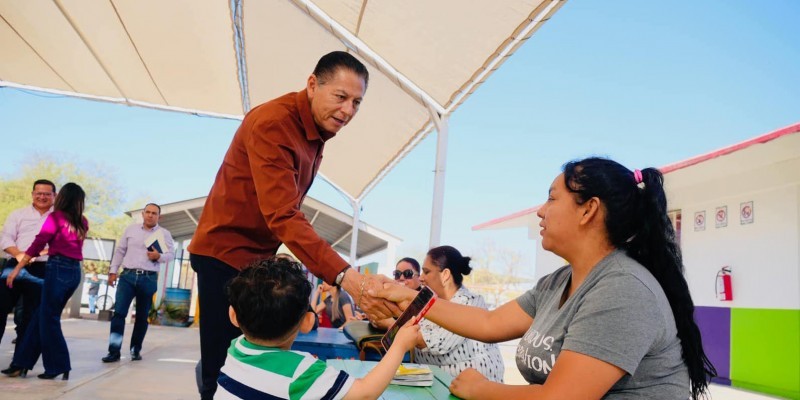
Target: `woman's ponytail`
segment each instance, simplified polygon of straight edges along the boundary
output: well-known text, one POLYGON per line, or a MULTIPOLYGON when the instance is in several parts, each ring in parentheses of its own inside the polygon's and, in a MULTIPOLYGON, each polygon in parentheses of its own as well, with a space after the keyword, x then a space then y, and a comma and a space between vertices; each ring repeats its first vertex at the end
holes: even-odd
POLYGON ((698 399, 706 392, 709 378, 717 375, 716 371, 703 350, 700 332, 694 320, 694 306, 685 277, 680 249, 676 240, 674 228, 668 217, 667 201, 661 172, 654 168, 630 171, 623 166, 611 160, 599 158, 589 158, 568 163, 564 166, 564 177, 567 188, 575 194, 578 202, 582 203, 593 197, 600 198, 607 212, 605 223, 610 242, 617 248, 625 250, 629 256, 648 269, 662 287, 672 310, 681 344, 683 357, 688 369, 691 385, 692 399, 698 399))

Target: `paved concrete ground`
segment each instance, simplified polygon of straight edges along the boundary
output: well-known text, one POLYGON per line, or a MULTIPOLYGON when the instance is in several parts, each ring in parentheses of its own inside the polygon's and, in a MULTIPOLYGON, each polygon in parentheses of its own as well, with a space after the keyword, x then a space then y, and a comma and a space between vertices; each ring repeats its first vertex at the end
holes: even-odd
MULTIPOLYGON (((87 313, 84 319, 66 319, 61 322, 69 346, 73 370, 68 381, 55 380, 51 381, 36 379, 37 374, 44 372, 40 362, 27 378, 10 378, 0 375, 0 400, 52 400, 106 400, 171 400, 198 399, 195 382, 194 366, 199 358, 199 334, 197 329, 159 326, 151 326, 147 333, 141 361, 132 362, 127 354, 123 353, 123 359, 118 363, 104 364, 100 360, 107 352, 109 322, 95 320, 87 313)), ((505 382, 512 384, 525 384, 516 367, 514 359, 516 347, 516 341, 500 344, 506 367, 505 382)), ((712 399, 735 400, 761 400, 769 397, 712 384, 712 399)), ((11 341, 14 337, 13 322, 9 319, 7 329, 0 347, 0 368, 5 368, 10 362, 14 350, 11 341)), ((128 323, 123 348, 127 347, 133 325, 128 323)))
MULTIPOLYGON (((199 399, 195 383, 194 367, 199 357, 199 334, 197 329, 159 326, 149 326, 142 353, 143 360, 133 362, 124 351, 121 362, 105 364, 100 360, 107 352, 109 322, 86 319, 63 319, 62 325, 70 351, 72 370, 68 381, 55 380, 51 381, 41 380, 35 376, 44 371, 40 361, 26 378, 10 378, 0 375, 0 399, 23 399, 27 400, 74 399, 90 400, 99 399, 127 400, 156 399, 199 399)), ((9 319, 9 326, 0 345, 0 367, 4 368, 9 365, 13 352, 11 341, 14 337, 13 324, 9 319)), ((127 347, 133 325, 128 323, 123 349, 127 347)))

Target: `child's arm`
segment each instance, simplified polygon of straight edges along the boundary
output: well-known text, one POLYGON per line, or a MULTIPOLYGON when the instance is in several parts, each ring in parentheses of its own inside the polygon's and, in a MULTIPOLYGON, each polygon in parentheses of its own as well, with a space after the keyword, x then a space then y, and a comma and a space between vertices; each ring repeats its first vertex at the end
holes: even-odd
POLYGON ((399 330, 394 342, 382 359, 365 377, 355 380, 350 389, 344 397, 344 400, 359 399, 377 399, 390 383, 402 361, 404 356, 407 351, 413 351, 414 346, 419 330, 419 325, 411 325, 414 320, 410 320, 404 327, 399 330))

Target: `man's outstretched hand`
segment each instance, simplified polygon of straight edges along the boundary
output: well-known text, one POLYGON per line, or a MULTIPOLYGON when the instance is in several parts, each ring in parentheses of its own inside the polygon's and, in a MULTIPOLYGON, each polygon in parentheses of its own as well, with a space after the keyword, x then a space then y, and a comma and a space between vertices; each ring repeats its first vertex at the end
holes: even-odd
POLYGON ((401 312, 400 308, 394 303, 381 298, 375 297, 369 294, 370 290, 374 293, 383 289, 384 283, 396 284, 392 279, 382 275, 363 275, 351 268, 346 271, 344 279, 342 282, 342 288, 348 292, 356 305, 367 314, 370 320, 380 320, 397 315, 401 312))

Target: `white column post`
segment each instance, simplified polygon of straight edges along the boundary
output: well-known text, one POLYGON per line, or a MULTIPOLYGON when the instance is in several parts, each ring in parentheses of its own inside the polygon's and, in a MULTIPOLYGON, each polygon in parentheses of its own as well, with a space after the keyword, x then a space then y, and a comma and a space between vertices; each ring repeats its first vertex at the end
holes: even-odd
POLYGON ((441 115, 433 108, 429 107, 429 113, 437 131, 437 145, 434 184, 433 199, 431 219, 431 227, 429 243, 429 247, 434 247, 440 245, 441 235, 441 229, 443 213, 443 203, 444 197, 446 162, 448 139, 448 115, 441 115))
MULTIPOLYGON (((395 264, 394 264, 397 260, 397 254, 396 256, 397 248, 397 244, 393 240, 389 240, 387 244, 386 255, 386 261, 385 266, 388 266, 389 270, 386 273, 387 275, 391 275, 391 272, 394 268, 395 264)), ((379 268, 380 271, 380 265, 379 268)))
POLYGON ((353 209, 353 222, 351 238, 350 255, 350 264, 352 268, 357 268, 357 253, 358 233, 360 222, 360 208, 361 204, 359 200, 351 200, 351 205, 353 209))

